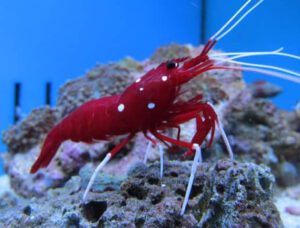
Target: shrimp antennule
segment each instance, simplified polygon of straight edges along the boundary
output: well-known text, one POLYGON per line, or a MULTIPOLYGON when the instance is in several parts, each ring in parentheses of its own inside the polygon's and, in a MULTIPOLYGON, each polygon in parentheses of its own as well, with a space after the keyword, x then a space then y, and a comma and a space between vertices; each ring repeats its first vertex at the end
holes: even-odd
POLYGON ((179 77, 179 84, 184 83, 188 81, 192 78, 204 72, 213 69, 211 68, 214 64, 214 62, 209 58, 208 54, 218 41, 224 37, 238 25, 248 15, 257 7, 263 2, 263 0, 259 0, 255 5, 242 14, 243 10, 249 5, 252 0, 248 0, 220 29, 208 40, 204 47, 199 55, 191 59, 186 61, 183 65, 182 70, 184 71, 185 77, 179 77), (234 21, 238 16, 239 18, 234 22, 234 21))
POLYGON ((239 24, 243 21, 243 19, 247 17, 253 10, 261 4, 264 0, 260 0, 253 6, 240 16, 240 15, 245 8, 250 4, 252 0, 248 0, 245 4, 241 6, 237 12, 217 31, 208 41, 202 51, 201 55, 207 55, 207 54, 213 47, 216 43, 224 37, 230 32, 239 24), (231 25, 231 24, 239 15, 240 17, 236 22, 231 25), (229 28, 227 27, 230 26, 229 28))
MULTIPOLYGON (((265 0, 260 0, 253 6, 243 14, 242 15, 239 19, 224 32, 223 32, 220 36, 217 31, 217 38, 215 34, 213 37, 213 38, 216 37, 215 39, 218 41, 222 39, 224 37, 236 27, 241 21, 257 7, 265 0)), ((250 1, 246 2, 228 22, 228 26, 235 18, 251 1, 252 0, 248 0, 250 1)), ((224 27, 227 27, 227 23, 225 24, 226 26, 224 27)))

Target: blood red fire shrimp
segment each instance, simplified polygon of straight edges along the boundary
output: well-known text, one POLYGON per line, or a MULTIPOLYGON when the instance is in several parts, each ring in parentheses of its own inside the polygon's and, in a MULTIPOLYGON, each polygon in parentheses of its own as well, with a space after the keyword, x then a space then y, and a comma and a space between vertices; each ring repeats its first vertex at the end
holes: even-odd
POLYGON ((184 215, 197 166, 202 160, 200 147, 210 132, 209 147, 212 143, 216 127, 218 128, 232 160, 233 154, 231 148, 214 107, 209 103, 204 101, 200 94, 188 101, 180 101, 181 86, 189 81, 205 72, 212 70, 227 70, 232 69, 258 72, 300 83, 299 73, 274 66, 237 61, 236 59, 258 55, 276 55, 299 59, 300 57, 282 52, 282 49, 266 52, 240 52, 220 54, 211 54, 210 52, 214 45, 231 31, 251 12, 264 0, 256 1, 252 7, 248 6, 253 0, 248 0, 224 25, 217 33, 210 38, 199 55, 193 58, 188 57, 175 59, 162 63, 156 68, 151 70, 127 88, 121 94, 88 101, 70 114, 54 127, 47 136, 43 145, 40 155, 32 167, 30 172, 35 174, 39 169, 47 166, 55 155, 60 145, 67 140, 78 142, 92 143, 96 140, 109 140, 115 136, 128 134, 115 148, 110 151, 96 169, 91 178, 84 194, 85 199, 97 174, 107 162, 113 158, 138 132, 142 132, 150 142, 156 143, 152 136, 165 144, 173 144, 187 149, 185 155, 194 156, 190 177, 181 211, 184 215), (190 142, 180 141, 180 124, 193 119, 196 119, 196 131, 190 142), (169 128, 177 128, 179 133, 176 139, 163 135, 161 131, 169 128), (226 62, 239 64, 235 66, 224 66, 226 62))

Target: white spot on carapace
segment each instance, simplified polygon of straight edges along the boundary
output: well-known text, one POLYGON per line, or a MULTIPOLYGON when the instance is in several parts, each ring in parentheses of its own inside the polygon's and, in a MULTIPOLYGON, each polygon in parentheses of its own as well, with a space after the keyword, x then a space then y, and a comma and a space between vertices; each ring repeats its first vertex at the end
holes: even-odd
POLYGON ((137 83, 141 81, 141 78, 138 78, 135 82, 137 83))
POLYGON ((154 109, 156 105, 155 104, 155 103, 150 102, 150 104, 149 102, 147 106, 148 108, 149 109, 154 109))
POLYGON ((124 104, 120 104, 119 106, 118 104, 118 110, 119 112, 123 112, 125 108, 124 104))
POLYGON ((161 80, 162 78, 162 81, 167 81, 168 77, 166 76, 162 76, 161 80))
POLYGON ((140 90, 138 91, 143 91, 145 89, 142 87, 138 89, 140 90))

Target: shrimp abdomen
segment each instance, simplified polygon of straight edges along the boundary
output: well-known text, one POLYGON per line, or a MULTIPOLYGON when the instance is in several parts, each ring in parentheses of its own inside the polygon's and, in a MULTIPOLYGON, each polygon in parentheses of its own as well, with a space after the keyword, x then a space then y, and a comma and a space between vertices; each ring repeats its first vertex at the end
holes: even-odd
POLYGON ((113 135, 113 132, 111 131, 112 125, 116 125, 116 122, 112 120, 111 115, 107 115, 107 111, 109 113, 112 105, 114 105, 119 96, 110 96, 99 99, 92 100, 84 104, 77 109, 71 113, 51 130, 43 144, 41 152, 38 158, 31 168, 30 172, 33 173, 37 172, 40 168, 47 167, 50 162, 55 155, 60 146, 63 142, 67 140, 71 140, 75 142, 80 142, 91 143, 95 140, 105 140, 109 137, 106 135, 113 135))
POLYGON ((60 138, 57 133, 57 128, 54 128, 48 135, 44 143, 40 154, 38 158, 31 168, 30 173, 34 173, 38 171, 40 168, 48 166, 48 165, 56 153, 56 152, 60 146, 63 141, 60 138))

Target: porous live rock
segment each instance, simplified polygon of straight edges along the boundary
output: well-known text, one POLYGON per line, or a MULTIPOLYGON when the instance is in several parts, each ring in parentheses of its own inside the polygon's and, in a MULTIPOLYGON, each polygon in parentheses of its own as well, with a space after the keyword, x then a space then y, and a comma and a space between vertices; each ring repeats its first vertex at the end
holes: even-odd
POLYGON ((79 78, 68 82, 60 88, 57 104, 58 107, 61 107, 63 115, 66 115, 78 107, 85 102, 90 100, 95 99, 106 96, 118 94, 122 92, 128 85, 132 83, 137 76, 138 72, 137 68, 132 68, 128 69, 123 62, 123 64, 115 64, 99 65, 94 68, 88 72, 85 76, 79 78))
POLYGON ((35 196, 40 196, 44 194, 50 188, 61 186, 67 179, 65 175, 51 163, 47 171, 43 170, 35 175, 31 175, 29 172, 31 166, 39 150, 37 147, 30 149, 27 153, 19 153, 12 156, 8 153, 5 157, 5 170, 10 179, 10 185, 13 190, 18 194, 24 197, 29 198, 35 196))
MULTIPOLYGON (((102 160, 107 152, 119 142, 114 140, 109 143, 97 143, 93 144, 75 143, 68 141, 64 142, 58 151, 57 155, 49 165, 48 167, 40 170, 34 175, 29 173, 30 168, 36 159, 40 150, 39 146, 33 148, 26 153, 19 153, 15 155, 5 154, 4 158, 5 164, 5 172, 9 175, 11 186, 16 192, 24 197, 40 196, 44 195, 47 190, 51 188, 55 188, 64 184, 72 175, 76 175, 80 169, 82 167, 89 161, 94 161, 95 165, 99 164, 99 160, 102 160)), ((148 143, 142 134, 137 134, 135 142, 130 143, 124 148, 120 152, 103 170, 106 173, 116 175, 122 175, 126 174, 130 167, 135 163, 144 159, 145 153, 145 149, 148 143)), ((158 159, 158 148, 153 147, 147 161, 150 162, 158 159)))
POLYGON ((46 106, 41 108, 34 109, 26 118, 20 121, 6 131, 4 131, 2 138, 3 142, 7 145, 8 151, 12 153, 25 152, 29 150, 39 143, 43 140, 45 136, 60 118, 60 113, 57 109, 46 106))
POLYGON ((284 189, 284 191, 277 191, 274 198, 274 202, 281 216, 281 217, 284 227, 298 227, 300 223, 300 214, 296 212, 299 212, 300 198, 300 186, 298 183, 298 185, 284 189))
POLYGON ((300 160, 299 154, 300 148, 300 133, 291 126, 296 125, 298 120, 294 118, 294 124, 291 124, 291 114, 287 112, 279 110, 272 102, 266 99, 256 97, 252 95, 253 90, 245 90, 231 102, 226 110, 226 114, 224 119, 226 131, 229 137, 237 158, 244 161, 251 161, 259 164, 263 163, 271 167, 277 179, 279 185, 286 186, 294 184, 299 180, 300 160), (282 178, 288 176, 291 178, 282 178))
POLYGON ((88 167, 77 176, 72 177, 63 187, 48 191, 45 197, 28 199, 24 199, 12 194, 2 195, 0 210, 0 225, 7 227, 22 227, 26 226, 33 227, 68 227, 72 226, 79 227, 191 227, 282 227, 279 214, 272 201, 274 178, 269 169, 264 166, 260 166, 250 163, 240 163, 227 160, 221 160, 215 164, 203 163, 198 168, 189 203, 185 214, 181 216, 180 211, 190 171, 191 162, 168 162, 165 166, 164 178, 160 179, 159 174, 159 164, 155 163, 149 166, 139 163, 133 168, 126 179, 116 179, 112 176, 100 175, 91 190, 86 201, 82 203, 81 198, 92 170, 88 167))
POLYGON ((39 197, 43 195, 51 188, 55 188, 63 185, 72 175, 76 175, 82 166, 83 166, 89 161, 103 157, 107 150, 108 145, 100 143, 90 145, 81 143, 74 143, 70 141, 66 141, 60 148, 57 153, 58 154, 49 165, 48 167, 40 170, 35 174, 30 174, 29 170, 36 159, 40 151, 39 146, 34 147, 26 153, 19 153, 14 155, 7 153, 4 157, 5 170, 10 178, 10 184, 16 193, 24 197, 29 198, 34 196, 39 197))
POLYGON ((249 85, 249 88, 254 97, 261 98, 266 98, 273 97, 281 93, 282 91, 282 89, 278 86, 269 82, 260 80, 259 81, 255 81, 255 82, 249 85))
POLYGON ((287 118, 290 129, 296 132, 300 133, 300 102, 299 105, 295 107, 294 111, 292 112, 283 112, 286 117, 287 118))
POLYGON ((191 50, 194 49, 192 46, 186 45, 181 45, 173 43, 173 44, 168 45, 160 47, 156 50, 154 54, 150 57, 149 62, 155 63, 157 64, 174 59, 186 57, 191 55, 191 50))

